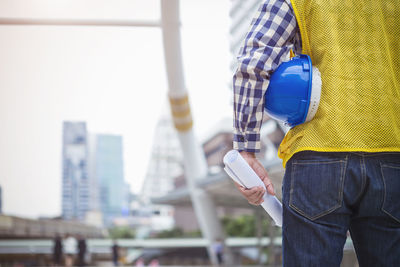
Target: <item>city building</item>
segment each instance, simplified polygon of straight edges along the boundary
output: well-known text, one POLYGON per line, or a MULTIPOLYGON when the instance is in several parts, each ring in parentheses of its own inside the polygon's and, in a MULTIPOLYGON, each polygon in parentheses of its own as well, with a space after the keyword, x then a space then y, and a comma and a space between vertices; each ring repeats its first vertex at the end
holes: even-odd
POLYGON ((122 147, 122 137, 115 135, 102 135, 88 134, 85 122, 64 122, 63 137, 63 172, 62 195, 62 218, 68 220, 75 220, 88 223, 99 227, 103 225, 109 226, 112 222, 114 218, 123 216, 129 214, 129 185, 124 181, 122 147))
POLYGON ((93 210, 97 209, 101 211, 103 217, 103 221, 106 226, 110 226, 115 218, 129 215, 129 196, 130 190, 129 185, 124 181, 123 160, 123 151, 122 136, 100 134, 95 136, 94 151, 91 151, 91 158, 94 157, 94 165, 91 169, 91 174, 93 177, 93 184, 98 190, 96 199, 99 201, 97 205, 95 201, 93 205, 93 210))
POLYGON ((168 112, 165 112, 156 125, 155 134, 153 138, 153 144, 149 164, 147 170, 146 177, 143 184, 141 192, 141 197, 143 201, 149 203, 152 197, 166 194, 173 189, 173 178, 182 173, 183 173, 183 159, 179 141, 177 137, 175 129, 174 130, 172 120, 168 112))
POLYGON ((89 183, 87 164, 88 153, 87 142, 87 131, 85 122, 63 122, 63 137, 62 160, 63 169, 62 178, 62 218, 68 220, 74 220, 83 221, 90 208, 90 200, 89 183))
POLYGON ((97 138, 96 134, 90 133, 88 140, 88 174, 90 182, 89 190, 91 195, 89 205, 90 209, 88 213, 86 214, 85 223, 95 226, 99 227, 103 227, 103 216, 100 205, 100 193, 98 177, 96 175, 96 148, 97 138))
POLYGON ((140 196, 140 200, 143 204, 142 209, 142 214, 150 214, 149 224, 146 231, 159 231, 169 229, 174 226, 174 220, 173 218, 174 210, 171 206, 165 205, 157 205, 151 202, 152 198, 168 194, 174 187, 174 178, 183 173, 183 159, 179 141, 176 134, 171 117, 168 112, 164 112, 164 114, 157 123, 153 140, 153 145, 146 176, 142 188, 140 196))

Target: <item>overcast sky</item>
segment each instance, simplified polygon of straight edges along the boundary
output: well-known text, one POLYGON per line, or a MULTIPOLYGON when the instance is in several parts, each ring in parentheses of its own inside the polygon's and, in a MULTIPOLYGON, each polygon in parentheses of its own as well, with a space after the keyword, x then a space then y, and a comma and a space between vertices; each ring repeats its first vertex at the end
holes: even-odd
MULTIPOLYGON (((138 193, 145 175, 150 154, 155 124, 164 111, 167 98, 167 87, 160 28, 150 28, 15 26, 14 26, 0 26, 0 182, 3 192, 3 213, 28 217, 60 215, 61 210, 62 124, 63 120, 86 121, 90 133, 122 134, 124 142, 125 179, 131 186, 132 191, 138 193)), ((182 0, 181 4, 182 40, 186 83, 191 101, 196 133, 201 138, 222 118, 231 116, 231 92, 228 86, 231 76, 229 68, 229 0, 182 0)), ((160 15, 159 1, 149 0, 135 0, 37 1, 1 0, 0 5, 0 17, 143 19, 158 19, 160 15)))

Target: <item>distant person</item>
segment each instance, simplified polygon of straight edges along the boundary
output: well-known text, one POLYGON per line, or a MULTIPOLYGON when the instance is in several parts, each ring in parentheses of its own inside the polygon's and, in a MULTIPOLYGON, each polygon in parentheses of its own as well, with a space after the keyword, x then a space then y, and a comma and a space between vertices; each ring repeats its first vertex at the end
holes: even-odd
POLYGON ((114 266, 118 266, 119 264, 119 247, 116 241, 114 240, 112 248, 112 257, 114 265, 114 266))
POLYGON ((76 254, 77 242, 75 238, 72 235, 68 234, 67 234, 63 244, 65 255, 65 266, 69 267, 74 265, 75 255, 76 254))
POLYGON ((83 236, 79 236, 78 243, 78 247, 77 245, 78 251, 78 261, 77 265, 80 266, 85 266, 85 256, 87 251, 87 247, 85 238, 83 236))
POLYGON ((136 261, 136 265, 134 266, 139 267, 144 267, 145 265, 144 264, 144 260, 141 258, 140 258, 136 261))
POLYGON ((149 267, 158 267, 159 265, 159 261, 156 259, 155 259, 151 260, 151 262, 149 263, 149 267))
POLYGON ((54 265, 57 266, 61 266, 62 264, 62 255, 63 251, 62 240, 60 236, 58 235, 56 235, 55 239, 54 237, 53 250, 53 257, 54 265))
POLYGON ((223 244, 221 239, 217 239, 215 243, 213 245, 213 250, 217 258, 218 264, 221 265, 224 263, 223 256, 223 244))

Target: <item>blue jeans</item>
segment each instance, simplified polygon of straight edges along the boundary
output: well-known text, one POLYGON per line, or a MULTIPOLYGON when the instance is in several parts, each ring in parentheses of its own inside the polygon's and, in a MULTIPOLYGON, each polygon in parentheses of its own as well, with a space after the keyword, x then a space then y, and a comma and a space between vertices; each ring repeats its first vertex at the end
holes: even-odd
POLYGON ((314 266, 321 267, 340 266, 343 254, 343 249, 349 229, 354 244, 360 267, 369 266, 400 266, 400 153, 326 152, 303 151, 295 154, 287 163, 283 184, 283 263, 285 267, 299 266, 310 267, 314 266))

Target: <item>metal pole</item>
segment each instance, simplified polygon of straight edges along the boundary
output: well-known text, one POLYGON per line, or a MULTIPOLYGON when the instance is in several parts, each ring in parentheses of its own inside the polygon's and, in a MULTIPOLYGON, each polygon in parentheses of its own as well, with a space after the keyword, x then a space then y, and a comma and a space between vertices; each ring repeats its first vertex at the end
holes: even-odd
POLYGON ((262 223, 263 217, 260 209, 256 209, 254 210, 255 224, 256 228, 257 244, 258 253, 257 258, 257 264, 261 264, 262 252, 263 247, 261 241, 262 241, 263 227, 262 223))
POLYGON ((0 25, 4 25, 8 26, 12 25, 16 26, 20 25, 21 26, 102 26, 123 27, 160 27, 161 25, 160 21, 132 20, 118 20, 80 19, 50 19, 28 18, 6 18, 2 17, 4 18, 0 18, 0 25))
POLYGON ((269 235, 270 241, 268 257, 268 262, 271 266, 275 266, 276 262, 275 261, 275 257, 276 253, 275 248, 276 248, 274 243, 275 243, 276 232, 276 228, 272 219, 269 218, 269 235))
MULTIPOLYGON (((203 178, 207 175, 208 169, 203 150, 200 145, 196 140, 192 126, 193 124, 190 108, 189 100, 185 85, 182 60, 181 49, 179 13, 179 0, 161 0, 162 20, 162 27, 165 58, 168 79, 169 93, 172 114, 175 126, 178 132, 178 137, 180 141, 184 157, 185 176, 187 185, 190 192, 192 202, 200 228, 204 238, 208 239, 208 253, 212 264, 217 265, 217 261, 216 256, 213 250, 213 244, 217 239, 224 240, 224 234, 216 212, 216 207, 211 197, 206 191, 196 186, 196 180, 203 178)), ((229 253, 224 253, 229 263, 232 258, 229 253)))

